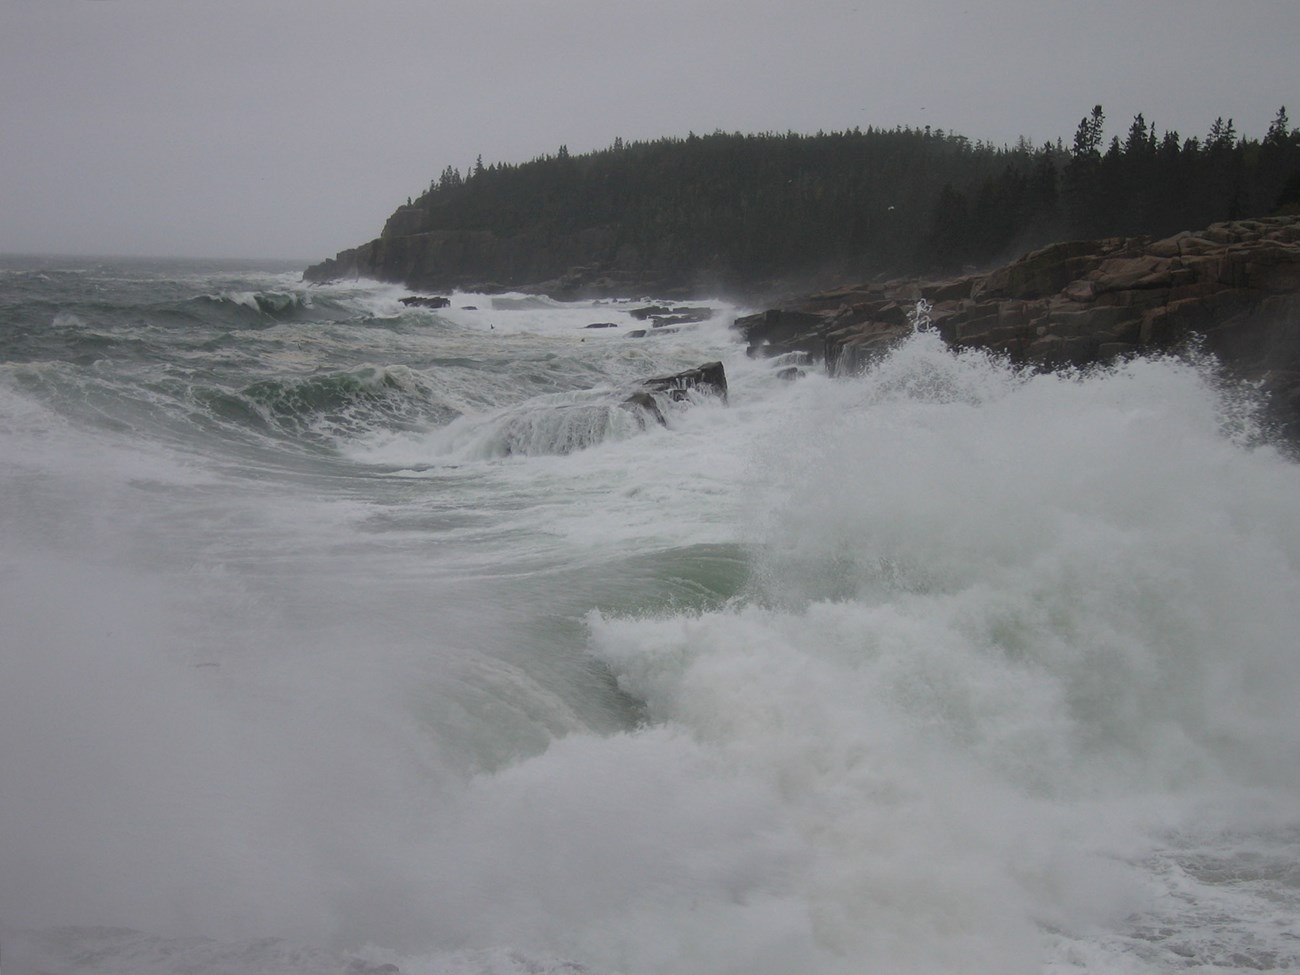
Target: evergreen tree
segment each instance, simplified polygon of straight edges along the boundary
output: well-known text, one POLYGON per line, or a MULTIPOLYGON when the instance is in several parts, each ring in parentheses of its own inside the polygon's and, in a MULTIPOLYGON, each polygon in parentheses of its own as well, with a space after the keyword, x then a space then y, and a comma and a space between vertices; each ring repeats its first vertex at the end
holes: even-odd
POLYGON ((1093 236, 1103 224, 1103 216, 1099 211, 1101 196, 1101 157, 1100 150, 1104 126, 1104 113, 1101 105, 1096 105, 1090 114, 1080 121, 1076 130, 1070 160, 1064 174, 1068 220, 1072 230, 1082 236, 1093 236))
POLYGON ((1053 240, 1121 234, 1163 235, 1235 216, 1271 213, 1277 206, 1292 206, 1300 177, 1300 132, 1292 129, 1282 108, 1262 142, 1239 137, 1232 119, 1217 118, 1205 142, 1157 130, 1139 113, 1122 136, 1104 142, 1105 115, 1099 104, 1079 122, 1071 147, 1056 139, 1036 149, 1024 139, 1002 148, 952 132, 906 128, 747 135, 721 132, 635 143, 616 138, 608 149, 573 157, 566 148, 523 164, 484 164, 480 155, 465 176, 448 165, 396 225, 404 235, 429 231, 486 231, 499 240, 518 237, 516 249, 534 280, 563 272, 552 267, 584 239, 581 263, 636 259, 674 275, 705 268, 720 280, 748 280, 830 266, 847 274, 897 272, 988 264, 1053 240))
POLYGON ((1226 123, 1220 115, 1212 125, 1206 140, 1206 147, 1210 152, 1230 150, 1236 143, 1236 133, 1233 120, 1229 118, 1226 123))
POLYGON ((1263 142, 1265 146, 1277 147, 1285 145, 1292 135, 1285 106, 1282 106, 1270 125, 1263 142))

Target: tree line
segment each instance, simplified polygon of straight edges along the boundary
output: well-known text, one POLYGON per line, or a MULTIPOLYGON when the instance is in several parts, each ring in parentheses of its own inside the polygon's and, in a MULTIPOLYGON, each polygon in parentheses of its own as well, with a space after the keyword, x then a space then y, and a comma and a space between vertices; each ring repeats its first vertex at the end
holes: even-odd
POLYGON ((815 133, 725 133, 625 143, 621 138, 605 149, 573 156, 566 147, 522 164, 483 164, 481 157, 464 174, 448 165, 423 194, 389 218, 386 236, 430 231, 489 230, 499 237, 527 234, 536 241, 559 240, 599 227, 611 239, 610 261, 656 263, 664 270, 709 269, 724 281, 750 282, 770 275, 830 268, 845 272, 932 272, 993 263, 1053 240, 1143 234, 1162 236, 1224 220, 1300 210, 1300 129, 1292 128, 1282 107, 1260 140, 1238 135, 1233 120, 1216 119, 1203 138, 1158 131, 1139 113, 1124 136, 1105 141, 1105 111, 1098 105, 1080 121, 1072 142, 996 146, 942 130, 905 127, 815 133))

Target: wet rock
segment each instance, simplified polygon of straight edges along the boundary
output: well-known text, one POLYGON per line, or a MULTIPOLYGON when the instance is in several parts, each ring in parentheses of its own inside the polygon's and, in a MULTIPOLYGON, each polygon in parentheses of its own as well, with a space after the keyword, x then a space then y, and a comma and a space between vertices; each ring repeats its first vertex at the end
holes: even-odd
POLYGON ((450 306, 450 299, 442 296, 409 296, 399 299, 402 304, 409 307, 424 307, 436 309, 450 306))
POLYGON ((717 396, 725 403, 727 399, 728 387, 725 372, 722 362, 714 361, 702 365, 696 368, 673 374, 644 380, 641 385, 647 390, 667 394, 674 402, 688 398, 689 391, 697 389, 705 391, 717 396))
POLYGON ((641 421, 642 429, 647 425, 644 416, 648 416, 661 426, 667 426, 666 418, 652 394, 646 391, 640 391, 629 396, 619 405, 636 413, 641 421))
POLYGON ((677 307, 667 314, 651 316, 652 327, 658 328, 667 325, 693 324, 707 321, 714 317, 715 313, 714 309, 704 308, 677 307))
POLYGON ((661 316, 670 314, 672 309, 666 306, 654 305, 629 310, 628 314, 632 317, 638 320, 644 321, 657 316, 661 316))
POLYGON ((1076 367, 1136 354, 1167 351, 1197 340, 1217 356, 1230 375, 1259 383, 1274 403, 1281 428, 1300 443, 1300 215, 1289 215, 1224 223, 1154 241, 1142 237, 1063 242, 1037 250, 987 274, 939 282, 897 281, 819 293, 790 305, 737 319, 733 324, 747 340, 749 355, 778 355, 801 352, 823 361, 832 376, 858 372, 912 330, 908 315, 919 298, 930 302, 930 325, 951 346, 983 348, 1041 368, 1076 367))
POLYGON ((719 360, 704 364, 696 368, 669 375, 649 378, 640 383, 641 388, 627 396, 619 405, 635 414, 643 428, 651 421, 667 427, 667 420, 656 396, 666 397, 675 403, 689 400, 691 390, 701 390, 718 397, 725 403, 727 398, 727 382, 723 365, 719 360))
POLYGON ((741 331, 747 342, 749 354, 773 355, 799 351, 818 357, 822 355, 821 331, 830 323, 830 312, 780 308, 736 319, 732 326, 741 331))

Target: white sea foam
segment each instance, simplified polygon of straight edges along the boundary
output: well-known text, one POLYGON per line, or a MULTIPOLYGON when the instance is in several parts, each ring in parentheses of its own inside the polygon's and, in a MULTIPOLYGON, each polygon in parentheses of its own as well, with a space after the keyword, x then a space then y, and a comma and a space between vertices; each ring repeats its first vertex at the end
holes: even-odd
MULTIPOLYGON (((77 403, 58 416, 47 389, 11 369, 0 390, 0 902, 5 970, 167 973, 345 971, 352 954, 411 973, 1101 973, 1297 967, 1300 730, 1294 722, 1300 585, 1300 474, 1275 452, 1240 439, 1242 410, 1195 366, 1142 361, 1083 375, 1032 376, 917 334, 860 379, 779 381, 771 363, 747 360, 719 322, 648 343, 583 338, 572 326, 591 306, 519 310, 564 318, 492 329, 430 311, 394 311, 383 329, 337 321, 316 328, 320 361, 384 362, 406 393, 453 389, 466 416, 452 426, 345 431, 318 464, 241 466, 228 443, 160 444, 144 424, 88 427, 77 403), (618 388, 620 383, 720 357, 727 363, 731 403, 697 402, 655 425, 560 455, 437 450, 443 438, 618 388)), ((312 328, 281 324, 246 340, 310 350, 312 328)), ((396 302, 392 290, 327 288, 330 301, 396 302)))
MULTIPOLYGON (((919 336, 861 382, 818 388, 827 408, 796 413, 770 440, 760 469, 781 472, 763 495, 758 603, 701 615, 591 619, 594 646, 653 717, 705 744, 736 774, 762 782, 779 795, 778 823, 797 832, 805 850, 791 882, 823 945, 843 959, 877 958, 888 971, 1030 971, 1083 934, 1137 929, 1145 915, 1164 912, 1146 871, 1175 857, 1177 835, 1203 836, 1230 863, 1242 854, 1220 831, 1269 804, 1294 830, 1300 734, 1292 717, 1300 672, 1293 636, 1300 585, 1300 511, 1296 469, 1268 450, 1242 450, 1220 436, 1215 392, 1196 369, 1173 362, 1138 363, 1084 377, 1022 376, 980 356, 953 357, 919 336)), ((1288 902, 1270 940, 1240 912, 1229 923, 1253 930, 1237 954, 1294 964, 1294 883, 1262 884, 1235 911, 1261 897, 1288 902)), ((1232 952, 1164 915, 1139 971, 1160 970, 1179 953, 1207 966, 1232 952)), ((1133 933, 1118 951, 1092 956, 1089 971, 1132 964, 1133 933)))
POLYGON ((65 328, 80 328, 85 326, 85 322, 78 316, 74 314, 65 312, 61 312, 55 314, 51 323, 54 328, 62 329, 65 328))

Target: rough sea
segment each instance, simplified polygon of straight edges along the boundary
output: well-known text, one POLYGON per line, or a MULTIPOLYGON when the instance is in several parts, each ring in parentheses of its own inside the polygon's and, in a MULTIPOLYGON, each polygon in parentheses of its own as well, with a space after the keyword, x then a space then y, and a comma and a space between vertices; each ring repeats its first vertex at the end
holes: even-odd
POLYGON ((362 280, 307 287, 295 266, 10 257, 0 262, 0 970, 6 975, 525 975, 1056 975, 1300 971, 1300 469, 1259 435, 1249 394, 1218 382, 1206 364, 1165 358, 1070 374, 1032 375, 919 331, 858 378, 779 377, 788 360, 748 359, 729 321, 744 310, 711 301, 712 319, 653 330, 630 314, 652 300, 600 303, 455 293, 446 309, 403 306, 404 289, 362 280), (638 381, 722 359, 731 395, 660 399, 665 426, 622 404, 638 381))

